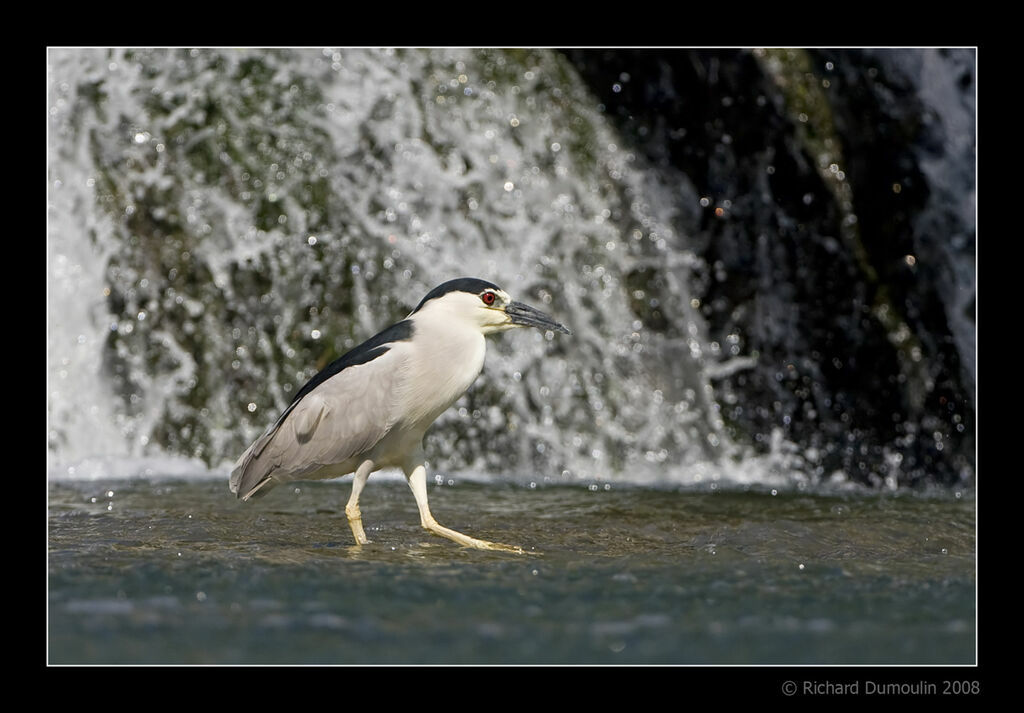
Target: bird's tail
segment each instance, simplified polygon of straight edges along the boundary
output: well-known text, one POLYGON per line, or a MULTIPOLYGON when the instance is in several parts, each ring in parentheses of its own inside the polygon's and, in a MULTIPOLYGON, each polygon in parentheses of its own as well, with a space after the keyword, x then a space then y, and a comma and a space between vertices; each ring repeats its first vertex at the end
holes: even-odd
POLYGON ((239 498, 246 501, 254 497, 260 497, 266 494, 276 483, 271 477, 272 466, 258 458, 276 431, 278 424, 275 424, 249 447, 236 462, 229 479, 229 490, 239 498))

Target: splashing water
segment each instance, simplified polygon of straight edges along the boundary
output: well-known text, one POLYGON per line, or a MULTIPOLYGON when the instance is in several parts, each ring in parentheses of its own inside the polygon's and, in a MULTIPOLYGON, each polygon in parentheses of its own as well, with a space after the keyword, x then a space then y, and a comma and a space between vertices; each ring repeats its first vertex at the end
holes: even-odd
POLYGON ((572 339, 517 332, 491 341, 484 371, 469 393, 437 421, 426 443, 435 470, 512 477, 639 483, 752 482, 793 485, 820 478, 807 451, 774 430, 757 453, 736 439, 721 417, 717 382, 758 365, 757 354, 726 348, 711 338, 690 286, 709 270, 679 227, 700 199, 687 181, 668 180, 623 144, 563 56, 544 51, 396 50, 61 50, 50 50, 48 430, 50 476, 111 471, 111 458, 127 473, 223 471, 316 371, 378 330, 404 317, 432 286, 459 275, 490 279, 571 327, 572 339), (672 329, 650 329, 664 315, 671 315, 672 329))

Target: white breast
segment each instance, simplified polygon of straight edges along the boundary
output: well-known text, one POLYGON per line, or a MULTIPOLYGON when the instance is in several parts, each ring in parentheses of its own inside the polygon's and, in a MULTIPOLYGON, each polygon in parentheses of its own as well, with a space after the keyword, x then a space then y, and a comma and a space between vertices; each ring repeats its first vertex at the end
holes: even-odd
POLYGON ((399 395, 403 420, 407 424, 422 425, 424 430, 468 389, 482 370, 486 349, 485 339, 478 329, 449 321, 445 322, 430 315, 418 316, 413 326, 416 331, 412 344, 413 349, 408 362, 406 378, 402 379, 403 387, 399 395))

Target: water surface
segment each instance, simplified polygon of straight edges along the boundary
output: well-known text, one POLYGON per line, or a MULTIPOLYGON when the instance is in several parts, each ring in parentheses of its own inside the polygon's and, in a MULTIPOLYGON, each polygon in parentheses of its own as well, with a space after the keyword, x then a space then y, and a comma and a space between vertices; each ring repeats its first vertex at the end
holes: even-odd
POLYGON ((488 539, 523 546, 529 556, 468 550, 421 530, 411 492, 401 481, 372 477, 361 503, 371 545, 355 547, 343 513, 349 490, 347 481, 283 487, 257 503, 237 503, 220 480, 52 482, 50 486, 48 660, 54 664, 969 664, 975 663, 975 504, 972 498, 908 493, 831 495, 744 490, 691 491, 671 489, 464 483, 430 487, 432 510, 442 524, 488 539))

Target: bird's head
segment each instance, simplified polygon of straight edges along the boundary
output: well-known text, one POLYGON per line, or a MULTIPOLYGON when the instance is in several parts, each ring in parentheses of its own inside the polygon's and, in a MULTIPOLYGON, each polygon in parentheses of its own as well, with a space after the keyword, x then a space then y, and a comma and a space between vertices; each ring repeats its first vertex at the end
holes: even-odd
POLYGON ((474 278, 460 278, 446 282, 431 290, 410 315, 412 317, 421 312, 457 320, 465 320, 471 322, 484 334, 520 327, 532 327, 571 334, 570 330, 544 313, 524 303, 513 300, 510 295, 493 283, 474 278))

